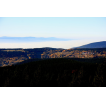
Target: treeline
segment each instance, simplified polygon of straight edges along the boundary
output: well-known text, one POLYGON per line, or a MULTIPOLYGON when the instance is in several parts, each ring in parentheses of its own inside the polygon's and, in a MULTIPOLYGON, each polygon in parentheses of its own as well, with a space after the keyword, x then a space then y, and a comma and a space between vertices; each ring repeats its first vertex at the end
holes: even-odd
POLYGON ((21 56, 26 57, 28 57, 27 54, 34 54, 30 56, 33 58, 41 58, 41 54, 45 51, 56 50, 56 48, 35 48, 33 49, 0 49, 0 58, 1 58, 5 57, 3 58, 10 57, 23 57, 21 56), (7 52, 6 50, 22 50, 26 52, 18 51, 13 51, 9 52, 11 51, 7 52), (4 50, 5 50, 5 51, 4 52, 4 50))
POLYGON ((57 58, 53 59, 49 59, 41 60, 25 63, 18 65, 8 66, 4 67, 0 67, 0 86, 5 87, 5 86, 10 87, 93 87, 106 86, 106 60, 105 58, 101 58, 97 61, 94 59, 92 59, 92 63, 91 64, 91 60, 87 59, 86 60, 82 59, 83 60, 74 59, 57 58))
POLYGON ((19 51, 18 52, 16 51, 10 52, 4 51, 0 51, 0 58, 6 57, 4 58, 9 57, 16 57, 17 56, 18 57, 23 56, 27 57, 27 54, 23 52, 19 51))
POLYGON ((79 50, 80 51, 85 50, 86 51, 91 50, 93 52, 100 52, 98 53, 105 51, 106 51, 106 48, 75 48, 72 50, 79 50))

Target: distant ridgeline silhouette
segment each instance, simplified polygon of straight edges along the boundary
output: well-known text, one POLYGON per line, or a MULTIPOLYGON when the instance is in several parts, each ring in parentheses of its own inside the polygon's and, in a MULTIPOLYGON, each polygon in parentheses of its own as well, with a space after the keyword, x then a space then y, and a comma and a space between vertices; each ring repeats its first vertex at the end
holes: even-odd
POLYGON ((5 43, 12 42, 10 43, 15 42, 36 42, 49 41, 67 41, 72 39, 57 38, 53 37, 46 37, 48 38, 40 37, 9 37, 3 36, 5 37, 0 37, 0 42, 7 42, 5 43))
POLYGON ((102 41, 100 42, 96 42, 85 45, 78 47, 75 48, 106 48, 106 41, 102 41))

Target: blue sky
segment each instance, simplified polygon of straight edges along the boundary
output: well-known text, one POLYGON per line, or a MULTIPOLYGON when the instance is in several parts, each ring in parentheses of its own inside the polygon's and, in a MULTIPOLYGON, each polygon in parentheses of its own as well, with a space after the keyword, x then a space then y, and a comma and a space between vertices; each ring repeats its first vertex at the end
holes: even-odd
MULTIPOLYGON (((93 42, 106 41, 106 18, 104 17, 0 17, 0 37, 6 36, 9 37, 43 37, 48 39, 44 41, 39 42, 41 43, 34 42, 36 43, 31 42, 25 43, 20 42, 18 43, 12 42, 12 39, 8 44, 7 39, 5 43, 1 42, 0 43, 0 48, 7 48, 5 47, 13 48, 18 47, 27 48, 49 47, 68 48, 79 46, 81 46, 85 44, 91 43, 93 42), (70 39, 70 41, 60 40, 55 40, 51 41, 48 37, 52 37, 70 39)), ((2 38, 1 41, 3 41, 2 38)))

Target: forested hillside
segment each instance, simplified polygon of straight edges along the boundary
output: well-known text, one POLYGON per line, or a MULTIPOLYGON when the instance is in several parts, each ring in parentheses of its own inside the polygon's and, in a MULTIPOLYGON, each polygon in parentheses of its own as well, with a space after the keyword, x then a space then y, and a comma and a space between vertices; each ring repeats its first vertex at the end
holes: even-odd
POLYGON ((78 87, 91 87, 106 86, 106 58, 102 58, 86 59, 74 59, 56 58, 54 59, 48 59, 31 62, 25 63, 18 65, 14 65, 10 66, 0 67, 0 86, 17 87, 78 87))

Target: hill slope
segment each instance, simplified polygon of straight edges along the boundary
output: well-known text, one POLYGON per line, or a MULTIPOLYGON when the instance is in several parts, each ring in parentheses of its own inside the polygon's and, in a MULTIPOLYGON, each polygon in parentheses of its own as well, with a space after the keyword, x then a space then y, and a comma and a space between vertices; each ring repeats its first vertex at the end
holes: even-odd
POLYGON ((78 47, 79 48, 106 48, 106 41, 101 41, 103 42, 96 42, 85 45, 78 47))
POLYGON ((106 65, 106 59, 75 59, 77 60, 69 59, 64 59, 60 58, 62 59, 49 59, 32 62, 26 63, 19 65, 8 66, 4 67, 0 67, 0 86, 17 87, 56 87, 60 87, 77 86, 84 86, 82 87, 89 86, 106 86, 106 65), (90 62, 91 60, 92 62, 92 63, 90 62))

